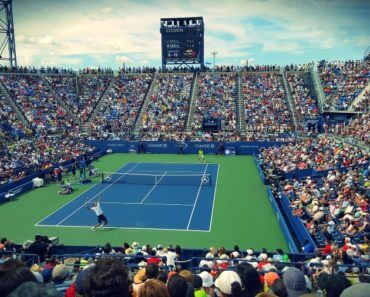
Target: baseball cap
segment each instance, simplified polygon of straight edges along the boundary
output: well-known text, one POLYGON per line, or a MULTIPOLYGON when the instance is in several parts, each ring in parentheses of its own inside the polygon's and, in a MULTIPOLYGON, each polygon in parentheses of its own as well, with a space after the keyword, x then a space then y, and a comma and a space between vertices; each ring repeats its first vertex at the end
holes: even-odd
POLYGON ((360 283, 351 286, 347 288, 341 293, 340 297, 355 297, 353 296, 360 297, 365 297, 369 296, 370 288, 370 284, 368 283, 360 283))
POLYGON ((275 280, 278 279, 279 279, 279 275, 275 272, 269 272, 264 275, 264 279, 269 287, 271 287, 275 280))
POLYGON ((240 284, 241 287, 242 285, 241 280, 238 274, 234 271, 223 271, 217 279, 216 278, 215 285, 216 287, 225 294, 229 294, 228 295, 232 294, 232 284, 236 282, 240 284))
POLYGON ((284 272, 283 277, 283 281, 287 289, 289 297, 297 297, 303 294, 307 293, 307 289, 305 277, 304 278, 304 273, 300 270, 294 267, 290 267, 284 272))
POLYGON ((209 272, 205 271, 204 271, 199 274, 198 274, 202 279, 202 286, 206 288, 211 287, 212 287, 214 283, 212 275, 209 272))

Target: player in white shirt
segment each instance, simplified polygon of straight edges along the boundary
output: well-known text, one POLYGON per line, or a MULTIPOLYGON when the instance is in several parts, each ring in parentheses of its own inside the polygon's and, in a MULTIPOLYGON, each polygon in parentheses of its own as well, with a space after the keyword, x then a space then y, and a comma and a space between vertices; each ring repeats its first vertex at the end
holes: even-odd
POLYGON ((103 228, 108 222, 107 218, 105 216, 101 207, 100 202, 101 197, 100 195, 98 201, 94 202, 92 207, 87 206, 87 209, 91 210, 96 214, 98 221, 98 223, 90 229, 94 230, 99 227, 103 228))

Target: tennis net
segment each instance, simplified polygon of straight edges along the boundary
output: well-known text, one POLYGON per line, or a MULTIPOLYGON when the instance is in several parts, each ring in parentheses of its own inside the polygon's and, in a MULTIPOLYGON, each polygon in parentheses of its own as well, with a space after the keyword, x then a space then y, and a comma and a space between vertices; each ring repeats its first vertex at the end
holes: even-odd
POLYGON ((126 173, 122 173, 102 172, 102 183, 118 183, 135 184, 158 185, 168 185, 191 186, 212 186, 212 181, 210 174, 176 174, 166 173, 158 174, 126 173))

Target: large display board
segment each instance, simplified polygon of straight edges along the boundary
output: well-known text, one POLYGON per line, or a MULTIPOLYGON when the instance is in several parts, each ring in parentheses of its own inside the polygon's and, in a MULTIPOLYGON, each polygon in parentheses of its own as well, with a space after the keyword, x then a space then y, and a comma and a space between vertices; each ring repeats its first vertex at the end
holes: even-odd
POLYGON ((164 68, 169 65, 198 64, 203 68, 204 62, 204 23, 202 17, 189 17, 185 18, 162 18, 161 21, 161 29, 160 27, 162 46, 162 67, 164 68))

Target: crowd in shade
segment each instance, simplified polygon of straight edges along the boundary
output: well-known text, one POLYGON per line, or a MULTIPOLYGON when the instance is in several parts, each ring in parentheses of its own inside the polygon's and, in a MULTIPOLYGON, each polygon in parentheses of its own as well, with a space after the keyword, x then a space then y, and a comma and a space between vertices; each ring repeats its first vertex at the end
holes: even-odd
POLYGON ((191 126, 193 132, 195 132, 195 136, 201 136, 202 132, 201 130, 203 119, 206 118, 221 119, 221 127, 220 131, 225 132, 235 132, 236 128, 236 98, 237 94, 236 89, 236 74, 230 74, 208 73, 206 74, 201 74, 198 81, 198 88, 195 100, 195 105, 193 119, 191 126))
POLYGON ((106 92, 106 97, 101 100, 105 101, 97 111, 97 115, 90 124, 90 137, 97 139, 128 139, 128 135, 132 132, 146 95, 153 78, 152 74, 121 74, 115 78, 114 85, 106 92))
POLYGON ((158 75, 153 82, 153 85, 147 108, 143 115, 141 127, 142 140, 153 140, 163 139, 163 137, 172 137, 173 134, 177 135, 185 130, 189 108, 192 84, 193 80, 193 74, 187 74, 183 75, 180 74, 176 75, 158 75))
POLYGON ((27 120, 31 125, 34 130, 38 133, 56 133, 73 128, 72 121, 67 112, 59 103, 53 94, 48 84, 42 77, 35 75, 1 75, 0 80, 5 86, 10 96, 15 102, 24 114, 27 120))
POLYGON ((355 103, 353 107, 355 111, 368 112, 366 113, 370 112, 370 91, 366 91, 363 98, 359 102, 355 103))
POLYGON ((242 78, 246 127, 246 131, 252 133, 277 134, 283 134, 294 130, 291 113, 289 110, 281 76, 279 73, 271 72, 273 73, 253 74, 245 74, 242 78))
POLYGON ((32 133, 21 120, 19 116, 12 106, 7 103, 3 98, 0 98, 0 130, 3 134, 5 138, 5 134, 6 135, 13 139, 23 135, 31 134, 32 133))
POLYGON ((354 100, 362 91, 367 85, 370 79, 370 67, 364 62, 357 60, 355 61, 337 61, 333 62, 321 61, 318 66, 321 82, 326 98, 326 109, 330 109, 332 107, 337 110, 347 110, 354 100))
POLYGON ((361 164, 366 164, 370 159, 370 154, 358 147, 345 143, 337 142, 327 137, 323 136, 316 138, 310 138, 300 139, 297 143, 292 143, 278 147, 271 147, 262 149, 259 155, 259 161, 263 170, 267 175, 278 172, 283 173, 291 172, 295 170, 312 169, 319 171, 327 170, 335 168, 348 167, 361 164))
POLYGON ((182 256, 181 248, 170 245, 164 248, 160 245, 153 247, 149 245, 140 246, 139 242, 134 242, 130 245, 126 243, 121 247, 113 248, 108 242, 103 248, 101 253, 87 254, 80 258, 66 258, 62 261, 54 256, 45 257, 51 247, 37 235, 34 241, 28 241, 23 246, 25 252, 31 253, 35 251, 40 254, 41 262, 28 267, 22 262, 11 257, 12 242, 5 238, 1 239, 0 250, 7 250, 7 256, 1 258, 0 269, 0 296, 8 297, 26 296, 105 297, 231 297, 277 297, 317 296, 316 293, 329 297, 339 296, 346 297, 352 296, 361 297, 367 296, 370 289, 369 278, 360 272, 357 266, 338 269, 333 265, 344 262, 345 255, 352 248, 348 245, 337 250, 328 249, 317 252, 316 256, 303 263, 291 263, 290 256, 280 249, 273 253, 269 253, 263 248, 259 253, 250 248, 243 252, 237 245, 232 251, 226 251, 223 246, 216 250, 212 246, 203 259, 199 261, 199 267, 194 270, 187 269, 180 260, 182 256))
POLYGON ((40 136, 33 138, 23 138, 16 141, 3 143, 3 147, 1 148, 0 163, 0 185, 17 181, 33 173, 37 173, 41 170, 46 169, 51 167, 94 151, 95 149, 79 141, 74 140, 70 137, 63 135, 58 136, 40 136))
POLYGON ((338 123, 335 125, 325 125, 325 133, 333 133, 338 136, 343 137, 348 137, 361 142, 368 145, 370 144, 370 113, 359 115, 354 117, 345 123, 338 123))
POLYGON ((294 104, 295 111, 301 124, 304 118, 316 118, 319 114, 317 98, 311 94, 311 90, 307 82, 308 78, 308 74, 304 72, 299 71, 295 72, 287 72, 287 80, 291 93, 294 104))
POLYGON ((321 177, 308 177, 300 180, 296 179, 291 179, 284 181, 282 186, 285 194, 289 199, 292 207, 293 214, 301 218, 312 237, 316 240, 316 245, 323 248, 326 255, 335 251, 339 248, 343 248, 346 254, 342 260, 344 264, 350 264, 354 258, 358 263, 370 263, 369 254, 367 254, 367 246, 370 233, 369 199, 370 199, 369 165, 346 169, 346 171, 334 170, 330 171, 325 175, 321 177))
POLYGON ((112 76, 105 76, 96 75, 92 76, 79 76, 77 85, 79 98, 78 99, 79 104, 78 109, 78 116, 81 121, 85 122, 94 110, 98 102, 103 95, 113 78, 112 76))
POLYGON ((45 76, 45 78, 60 97, 63 103, 68 106, 70 111, 75 114, 77 114, 79 110, 79 99, 77 93, 76 76, 66 75, 56 75, 52 76, 45 76))

